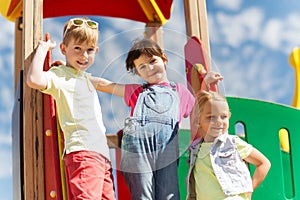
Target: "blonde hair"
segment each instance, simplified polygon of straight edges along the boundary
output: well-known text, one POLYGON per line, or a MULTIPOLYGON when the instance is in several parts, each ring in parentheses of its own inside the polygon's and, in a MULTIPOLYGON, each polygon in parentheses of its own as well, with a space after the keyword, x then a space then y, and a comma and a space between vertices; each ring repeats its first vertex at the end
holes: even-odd
MULTIPOLYGON (((63 35, 63 44, 68 45, 68 44, 72 38, 77 42, 80 43, 87 42, 88 45, 93 45, 97 46, 99 34, 99 32, 98 28, 91 28, 85 23, 84 23, 80 26, 73 25, 72 21, 70 20, 68 20, 64 26, 63 35)), ((80 18, 84 20, 89 20, 89 18, 80 18)))
MULTIPOLYGON (((227 103, 228 104, 226 99, 224 96, 217 92, 209 91, 201 91, 196 94, 195 102, 193 110, 193 115, 194 119, 193 121, 194 123, 198 123, 198 120, 201 115, 202 115, 204 108, 204 107, 207 102, 212 100, 217 101, 223 101, 227 103)), ((229 113, 230 115, 230 110, 229 113)))

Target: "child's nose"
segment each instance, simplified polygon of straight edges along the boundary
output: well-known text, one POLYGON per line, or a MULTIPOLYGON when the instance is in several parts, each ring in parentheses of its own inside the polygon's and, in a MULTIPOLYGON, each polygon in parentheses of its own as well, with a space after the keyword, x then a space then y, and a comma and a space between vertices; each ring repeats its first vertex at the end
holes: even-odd
POLYGON ((222 123, 222 119, 221 118, 217 118, 215 122, 216 125, 221 125, 222 123))
POLYGON ((153 64, 148 64, 148 68, 149 70, 153 70, 154 66, 153 64))
POLYGON ((87 58, 88 56, 88 52, 86 51, 82 51, 81 54, 81 56, 87 58))

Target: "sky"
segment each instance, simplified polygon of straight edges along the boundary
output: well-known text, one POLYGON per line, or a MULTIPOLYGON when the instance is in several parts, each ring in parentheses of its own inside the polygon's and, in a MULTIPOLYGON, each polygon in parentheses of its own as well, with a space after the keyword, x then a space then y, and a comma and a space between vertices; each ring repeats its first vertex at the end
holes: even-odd
MULTIPOLYGON (((296 0, 283 1, 277 0, 230 0, 209 0, 207 4, 209 37, 210 41, 212 70, 222 73, 224 80, 219 88, 227 96, 234 96, 257 99, 291 106, 295 87, 295 70, 289 65, 288 58, 294 48, 300 46, 300 2, 296 0)), ((0 200, 12 200, 12 123, 11 119, 14 101, 14 24, 0 15, 1 28, 0 33, 0 153, 0 200)), ((140 79, 127 73, 125 69, 124 60, 132 42, 135 38, 143 36, 145 24, 124 19, 90 16, 100 23, 100 33, 99 46, 100 50, 94 64, 89 70, 93 75, 104 77, 116 82, 126 83, 131 82, 140 82, 140 79)), ((168 57, 167 73, 170 80, 185 83, 184 46, 186 42, 183 1, 174 0, 173 10, 170 20, 163 26, 164 36, 164 42, 163 46, 168 57)), ((128 109, 120 98, 99 92, 99 99, 102 106, 103 118, 108 133, 116 133, 123 125, 123 120, 128 114, 128 109)), ((49 32, 57 45, 53 52, 53 60, 64 59, 59 51, 59 47, 62 37, 63 24, 71 16, 58 18, 44 19, 44 33, 49 32)))

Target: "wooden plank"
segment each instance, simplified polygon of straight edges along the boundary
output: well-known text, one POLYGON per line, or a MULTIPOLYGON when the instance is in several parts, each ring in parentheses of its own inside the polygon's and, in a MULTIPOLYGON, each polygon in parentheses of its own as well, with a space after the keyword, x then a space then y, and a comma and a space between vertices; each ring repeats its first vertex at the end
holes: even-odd
MULTIPOLYGON (((202 84, 203 79, 194 67, 192 67, 194 64, 199 63, 205 67, 208 72, 211 68, 210 54, 209 37, 207 22, 206 0, 184 0, 185 21, 186 25, 186 31, 188 43, 186 44, 185 48, 186 70, 187 74, 188 87, 194 94, 201 90, 202 84)), ((191 139, 193 140, 196 134, 196 127, 193 126, 194 116, 190 116, 191 132, 191 139)))
POLYGON ((43 148, 43 129, 42 125, 43 121, 42 114, 42 96, 40 92, 36 90, 33 90, 26 85, 25 82, 29 67, 33 57, 34 49, 37 45, 39 40, 41 39, 42 27, 42 0, 27 0, 23 2, 23 43, 23 65, 24 69, 23 100, 23 164, 23 176, 24 180, 23 195, 25 200, 42 200, 45 198, 44 191, 44 181, 43 148))
POLYGON ((116 178, 115 176, 117 183, 116 189, 118 189, 114 192, 116 192, 118 196, 118 200, 124 200, 131 199, 131 197, 129 189, 121 172, 119 167, 120 167, 122 151, 121 150, 121 141, 123 133, 123 130, 121 129, 115 134, 107 134, 108 143, 110 147, 111 148, 115 148, 115 154, 116 178), (114 143, 113 145, 111 144, 114 143))
POLYGON ((22 147, 22 140, 21 136, 23 125, 22 115, 21 115, 23 111, 22 106, 23 105, 22 100, 22 96, 23 94, 22 89, 23 77, 22 72, 24 71, 21 71, 19 75, 20 77, 18 84, 16 87, 15 99, 13 111, 12 116, 13 125, 12 128, 12 152, 13 158, 12 156, 13 170, 13 198, 14 200, 18 200, 22 199, 22 179, 23 181, 22 174, 22 169, 21 164, 23 148, 22 147))
POLYGON ((151 23, 147 23, 146 25, 144 34, 145 38, 149 38, 156 42, 163 50, 163 28, 161 23, 155 22, 149 22, 151 23))
POLYGON ((109 148, 114 148, 119 149, 121 146, 121 139, 120 135, 116 134, 106 134, 108 144, 109 148))
POLYGON ((199 38, 202 44, 205 51, 205 57, 207 65, 208 70, 210 70, 211 63, 210 62, 210 51, 209 38, 207 18, 206 4, 206 0, 184 0, 185 21, 186 25, 186 32, 188 39, 193 36, 199 38))
MULTIPOLYGON (((185 14, 186 28, 187 38, 189 42, 191 39, 198 40, 201 47, 201 51, 196 51, 190 50, 190 54, 189 57, 198 57, 197 59, 193 59, 189 58, 187 61, 187 54, 186 57, 187 77, 190 83, 189 88, 193 88, 193 92, 195 93, 201 89, 202 80, 199 74, 195 69, 187 65, 193 65, 197 63, 190 61, 192 60, 196 61, 197 60, 201 60, 201 62, 197 62, 203 64, 207 71, 210 71, 211 67, 210 47, 209 42, 209 38, 207 18, 206 4, 206 0, 184 0, 184 8, 185 14)), ((188 51, 185 46, 185 53, 188 51)))
POLYGON ((204 77, 199 75, 198 71, 192 66, 195 64, 202 64, 207 72, 207 64, 205 59, 204 54, 203 46, 200 40, 196 37, 191 37, 186 44, 184 48, 185 57, 186 65, 186 74, 187 78, 188 86, 191 92, 196 93, 203 88, 203 86, 202 82, 204 77))
POLYGON ((19 79, 20 71, 22 68, 22 31, 22 17, 20 17, 15 20, 15 42, 14 63, 15 68, 14 73, 14 93, 16 96, 16 92, 18 84, 19 79))
MULTIPOLYGON (((195 36, 199 38, 200 38, 200 29, 198 7, 197 9, 198 5, 197 0, 184 0, 184 12, 185 16, 186 32, 188 37, 195 36)), ((202 1, 204 0, 199 0, 202 1)))
POLYGON ((198 7, 198 12, 197 10, 199 17, 200 37, 199 37, 202 42, 203 47, 206 52, 205 51, 205 55, 207 63, 208 70, 210 70, 211 66, 210 57, 210 53, 209 34, 207 18, 207 15, 206 0, 198 0, 197 2, 198 4, 197 9, 198 7))
MULTIPOLYGON (((43 94, 43 121, 44 139, 43 143, 44 157, 44 175, 45 199, 50 200, 54 199, 59 200, 67 199, 66 196, 65 184, 64 171, 63 163, 61 159, 62 155, 60 151, 62 144, 60 139, 61 135, 59 130, 60 128, 57 122, 56 107, 55 101, 52 96, 47 94, 43 94)), ((52 51, 48 51, 44 64, 44 71, 48 71, 50 68, 52 60, 52 51)), ((46 34, 44 40, 47 41, 51 39, 50 34, 46 34)))

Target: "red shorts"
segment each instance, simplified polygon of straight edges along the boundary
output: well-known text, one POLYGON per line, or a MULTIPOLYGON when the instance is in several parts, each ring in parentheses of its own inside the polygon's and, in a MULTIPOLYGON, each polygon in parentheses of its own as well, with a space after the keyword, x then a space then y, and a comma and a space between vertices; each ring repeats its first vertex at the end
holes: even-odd
POLYGON ((98 153, 89 151, 79 151, 64 155, 64 160, 66 172, 66 181, 68 192, 68 199, 71 200, 87 199, 92 200, 100 200, 104 199, 111 200, 115 200, 114 188, 113 181, 112 169, 110 161, 105 157, 98 153))

